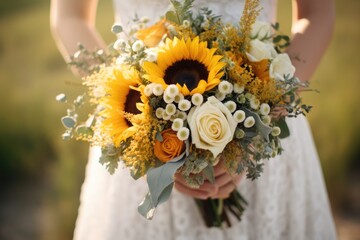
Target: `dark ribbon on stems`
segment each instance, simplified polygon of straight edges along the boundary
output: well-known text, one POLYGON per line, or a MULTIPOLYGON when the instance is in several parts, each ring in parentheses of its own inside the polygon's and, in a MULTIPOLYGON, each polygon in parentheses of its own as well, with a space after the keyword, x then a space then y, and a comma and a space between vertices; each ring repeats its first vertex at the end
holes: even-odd
POLYGON ((236 188, 227 199, 211 199, 211 198, 204 200, 198 199, 194 199, 199 209, 205 223, 207 227, 223 227, 225 223, 228 228, 232 226, 231 220, 230 222, 229 214, 233 215, 239 222, 247 204, 246 200, 242 196, 236 188))

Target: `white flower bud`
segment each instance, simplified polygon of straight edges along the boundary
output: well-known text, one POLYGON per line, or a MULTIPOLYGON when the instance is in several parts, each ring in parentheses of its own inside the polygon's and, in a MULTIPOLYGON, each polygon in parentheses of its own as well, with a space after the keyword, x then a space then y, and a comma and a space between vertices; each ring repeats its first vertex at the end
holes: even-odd
POLYGON ((172 130, 177 131, 182 127, 183 127, 183 123, 184 123, 183 119, 177 118, 176 118, 173 120, 172 127, 171 126, 172 130))
POLYGON ((228 108, 231 113, 232 113, 236 110, 236 106, 237 107, 235 102, 233 101, 227 101, 224 105, 228 108))
POLYGON ((126 42, 122 39, 118 39, 118 41, 117 39, 113 45, 113 48, 116 50, 120 50, 126 46, 126 42))
POLYGON ((184 20, 182 24, 183 26, 187 28, 190 27, 190 21, 188 20, 184 20))
POLYGON ((163 111, 162 116, 163 119, 167 121, 170 120, 171 116, 166 113, 166 111, 163 111))
POLYGON ((269 125, 271 122, 271 117, 268 115, 262 117, 262 121, 265 125, 269 125))
POLYGON ((179 90, 177 86, 173 84, 172 84, 168 86, 167 87, 164 94, 165 94, 172 98, 175 98, 178 93, 179 95, 179 90))
POLYGON ((177 109, 176 110, 176 106, 174 104, 170 103, 171 104, 167 104, 165 110, 167 114, 171 116, 175 114, 177 109))
POLYGON ((244 125, 246 128, 250 128, 254 126, 255 125, 255 121, 254 117, 250 116, 246 118, 244 124, 244 125))
POLYGON ((158 56, 156 51, 153 49, 146 49, 145 51, 147 55, 146 56, 145 60, 149 62, 155 62, 157 60, 157 56, 158 56))
POLYGON ((185 111, 189 110, 191 106, 191 102, 188 100, 184 99, 180 101, 178 105, 179 110, 184 111, 185 111))
POLYGON ((246 98, 244 94, 242 94, 237 97, 237 102, 241 104, 244 104, 246 102, 246 98))
POLYGON ((237 110, 234 114, 233 116, 236 122, 239 123, 243 122, 245 120, 246 116, 245 112, 242 110, 237 110))
POLYGON ((271 135, 274 136, 279 136, 281 132, 281 129, 278 127, 276 126, 272 128, 271 135))
POLYGON ((163 99, 165 102, 165 103, 169 104, 173 102, 174 102, 174 98, 172 98, 167 95, 163 95, 163 99))
POLYGON ((193 105, 198 106, 202 104, 203 102, 203 96, 201 94, 197 93, 196 93, 192 96, 191 101, 193 104, 193 105))
POLYGON ((219 101, 223 101, 225 99, 226 95, 217 90, 215 94, 215 96, 219 101))
POLYGON ((162 119, 164 110, 165 109, 160 107, 156 109, 155 114, 158 119, 162 119))
POLYGON ((134 52, 138 52, 139 51, 144 47, 144 43, 140 40, 136 40, 132 45, 132 49, 134 52))
POLYGON ((177 135, 178 139, 182 141, 184 141, 188 139, 190 133, 189 129, 185 127, 182 127, 178 130, 177 135))
POLYGON ((218 84, 218 88, 219 92, 220 92, 226 95, 227 94, 231 93, 233 90, 233 86, 230 82, 226 81, 221 81, 219 85, 218 84))
POLYGON ((146 85, 144 89, 144 94, 146 97, 150 97, 153 93, 154 83, 153 83, 146 85))
POLYGON ((177 103, 178 103, 182 100, 184 99, 184 95, 180 93, 179 93, 174 97, 174 101, 177 103))
POLYGON ((244 137, 245 136, 245 132, 241 129, 237 128, 235 132, 235 138, 240 139, 244 137))
POLYGON ((250 93, 246 93, 245 95, 246 99, 250 100, 255 98, 255 96, 254 95, 250 93))
POLYGON ((260 113, 263 115, 268 115, 270 112, 270 106, 266 103, 262 103, 260 106, 260 113))
POLYGON ((161 96, 163 94, 164 90, 162 85, 160 84, 154 84, 153 90, 153 94, 156 96, 161 96))
POLYGON ((240 85, 236 83, 235 82, 233 91, 238 94, 239 94, 243 93, 244 89, 244 86, 240 86, 240 85))
POLYGON ((177 118, 179 118, 185 121, 187 119, 187 115, 186 112, 179 111, 178 110, 176 114, 177 118))
POLYGON ((257 110, 259 108, 260 102, 258 99, 254 98, 250 100, 250 107, 255 110, 257 110))

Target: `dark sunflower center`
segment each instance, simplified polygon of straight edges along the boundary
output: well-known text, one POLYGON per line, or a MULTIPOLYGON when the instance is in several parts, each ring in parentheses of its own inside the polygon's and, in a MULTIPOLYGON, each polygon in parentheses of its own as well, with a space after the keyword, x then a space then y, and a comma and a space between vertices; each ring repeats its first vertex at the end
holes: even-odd
POLYGON ((176 62, 171 66, 166 69, 164 79, 167 84, 175 84, 179 83, 182 86, 186 85, 190 91, 197 87, 200 80, 204 80, 206 81, 208 77, 208 73, 207 69, 205 65, 195 60, 182 60, 176 62))
MULTIPOLYGON (((127 112, 133 114, 138 114, 142 113, 136 108, 136 103, 141 102, 140 95, 141 97, 140 92, 136 91, 137 90, 130 89, 130 90, 127 96, 125 104, 125 112, 127 112)), ((132 124, 126 119, 127 124, 130 126, 132 126, 132 124)))

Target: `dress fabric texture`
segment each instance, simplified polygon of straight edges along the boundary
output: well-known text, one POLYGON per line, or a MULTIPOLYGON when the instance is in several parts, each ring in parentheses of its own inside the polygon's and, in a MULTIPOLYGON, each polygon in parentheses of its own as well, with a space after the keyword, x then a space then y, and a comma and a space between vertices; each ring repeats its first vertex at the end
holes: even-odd
MULTIPOLYGON (((209 228, 205 226, 193 199, 174 190, 169 200, 157 208, 154 218, 150 221, 143 218, 137 211, 137 207, 147 192, 147 185, 144 179, 134 181, 127 170, 121 167, 111 176, 99 162, 100 150, 97 146, 90 149, 89 161, 86 170, 86 177, 83 185, 80 199, 81 203, 74 233, 74 240, 115 240, 119 239, 130 240, 148 239, 167 240, 253 240, 264 239, 285 240, 322 239, 327 240, 336 239, 336 233, 329 205, 328 198, 317 154, 308 123, 304 117, 293 119, 287 120, 291 133, 290 137, 281 141, 284 151, 282 155, 265 162, 264 171, 260 178, 255 181, 245 179, 240 183, 238 188, 249 203, 241 221, 226 229, 209 228)), ((121 15, 123 27, 138 13, 138 17, 147 16, 153 19, 157 19, 168 9, 168 0, 118 0, 114 2, 118 21, 121 15)), ((195 7, 209 7, 216 14, 224 16, 227 22, 237 22, 241 14, 244 2, 240 0, 195 0, 195 7)), ((276 11, 276 0, 262 0, 263 9, 260 19, 266 21, 274 22, 276 11)))

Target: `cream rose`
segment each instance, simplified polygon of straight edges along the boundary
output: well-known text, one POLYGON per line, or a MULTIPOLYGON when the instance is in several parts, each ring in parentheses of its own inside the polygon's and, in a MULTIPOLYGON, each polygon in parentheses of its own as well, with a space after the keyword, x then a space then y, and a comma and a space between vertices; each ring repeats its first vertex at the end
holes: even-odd
POLYGON ((289 57, 288 54, 284 53, 280 54, 278 54, 273 60, 270 65, 270 67, 269 72, 271 77, 274 78, 278 80, 284 81, 285 79, 285 75, 289 77, 287 78, 292 78, 294 75, 295 71, 295 67, 293 66, 289 57))
POLYGON ((211 151, 215 159, 222 151, 223 151, 225 147, 233 138, 234 134, 237 124, 234 119, 231 113, 226 106, 213 96, 208 98, 206 102, 200 106, 193 108, 190 112, 187 119, 189 127, 191 132, 192 142, 198 148, 207 150, 211 151))
POLYGON ((276 52, 272 44, 266 43, 263 42, 257 39, 255 39, 250 41, 250 48, 249 52, 246 52, 246 54, 248 58, 251 62, 258 62, 265 59, 270 59, 276 56, 276 52))
POLYGON ((252 30, 250 36, 252 37, 250 38, 255 38, 261 40, 261 41, 266 40, 268 40, 272 35, 272 25, 267 22, 260 21, 256 21, 252 26, 252 30))

